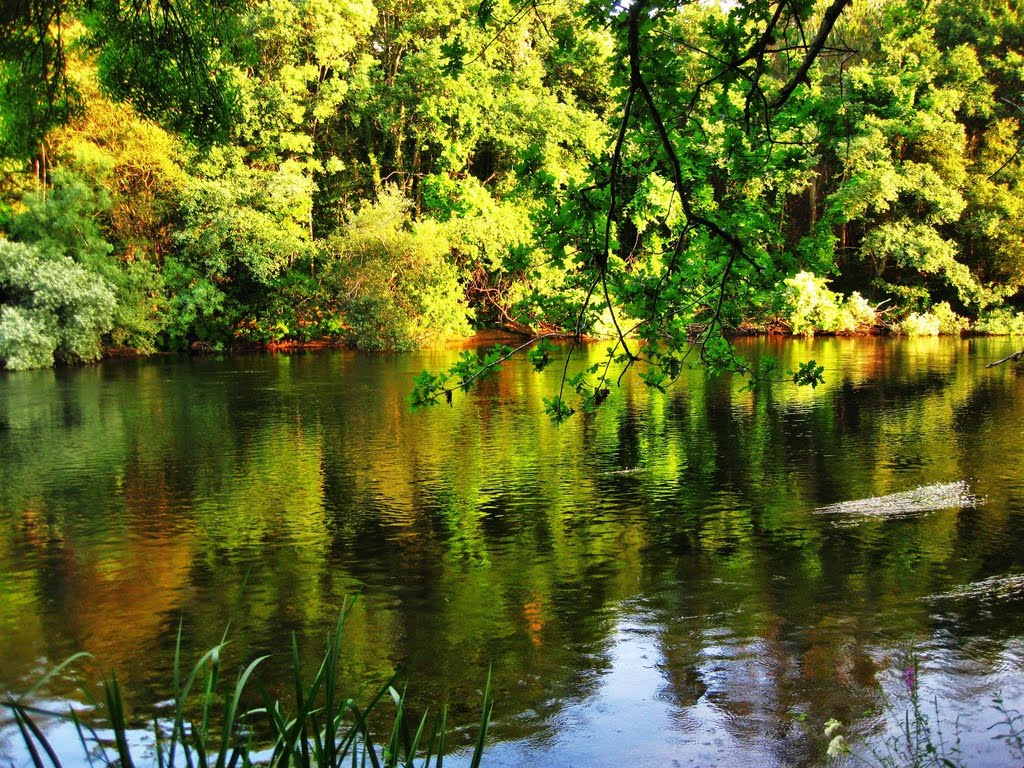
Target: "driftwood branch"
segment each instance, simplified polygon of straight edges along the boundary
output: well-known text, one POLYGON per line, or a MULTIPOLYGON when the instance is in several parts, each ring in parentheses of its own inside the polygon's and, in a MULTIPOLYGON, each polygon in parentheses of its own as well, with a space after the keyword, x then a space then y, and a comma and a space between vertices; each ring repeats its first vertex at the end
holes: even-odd
POLYGON ((1024 359, 1024 348, 1012 354, 997 361, 988 364, 984 367, 991 368, 1000 365, 1009 361, 1018 362, 1024 359))

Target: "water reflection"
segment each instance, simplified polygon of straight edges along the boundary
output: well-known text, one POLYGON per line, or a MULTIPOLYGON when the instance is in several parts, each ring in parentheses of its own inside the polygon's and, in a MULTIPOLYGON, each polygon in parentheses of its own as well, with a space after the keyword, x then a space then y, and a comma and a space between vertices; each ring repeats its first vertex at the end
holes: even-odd
MULTIPOLYGON (((986 372, 983 362, 1003 356, 1002 340, 841 340, 747 343, 743 349, 753 362, 774 354, 784 371, 813 356, 827 368, 827 384, 814 390, 689 375, 663 397, 627 378, 597 416, 582 415, 556 429, 543 416, 542 399, 557 387, 557 372, 538 376, 520 362, 447 408, 411 413, 405 403, 413 373, 449 364, 458 350, 378 357, 332 353, 110 362, 99 367, 7 375, 0 381, 0 689, 22 689, 43 667, 79 649, 94 653, 97 668, 116 667, 134 701, 166 699, 173 644, 179 621, 192 656, 217 642, 230 619, 234 662, 285 648, 291 633, 315 650, 346 595, 362 594, 347 631, 346 679, 356 688, 384 678, 397 665, 413 664, 418 702, 450 701, 453 722, 473 722, 486 666, 493 663, 498 704, 492 765, 612 765, 628 758, 645 764, 816 764, 823 758, 822 724, 832 716, 878 729, 879 686, 912 641, 923 655, 925 688, 941 694, 951 710, 977 711, 999 689, 1021 689, 1022 600, 926 600, 984 578, 1023 572, 1024 468, 1015 426, 1024 412, 1024 376, 1009 366, 986 372), (961 480, 986 504, 841 527, 813 511, 825 505, 961 480)), ((983 730, 994 718, 984 713, 965 719, 967 744, 994 765, 1001 759, 983 730)), ((287 690, 284 658, 267 663, 271 689, 287 690)), ((53 696, 75 695, 69 678, 50 686, 53 696)))

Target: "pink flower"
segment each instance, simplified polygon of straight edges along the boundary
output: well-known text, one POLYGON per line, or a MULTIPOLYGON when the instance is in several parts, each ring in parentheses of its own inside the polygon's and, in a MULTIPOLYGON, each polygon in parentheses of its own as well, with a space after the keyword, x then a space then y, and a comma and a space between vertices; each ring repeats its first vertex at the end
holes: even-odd
POLYGON ((903 673, 903 681, 908 691, 913 692, 915 689, 917 684, 916 673, 916 669, 913 665, 906 668, 903 673))

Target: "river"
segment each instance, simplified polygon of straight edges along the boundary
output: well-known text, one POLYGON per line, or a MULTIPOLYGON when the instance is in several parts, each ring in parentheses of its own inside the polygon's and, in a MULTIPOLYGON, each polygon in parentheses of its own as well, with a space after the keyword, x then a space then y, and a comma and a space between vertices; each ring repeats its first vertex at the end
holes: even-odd
MULTIPOLYGON (((812 357, 825 366, 826 383, 814 389, 688 373, 665 395, 627 375, 596 414, 579 414, 557 428, 544 416, 542 399, 557 391, 560 364, 537 376, 523 359, 448 405, 412 412, 407 404, 413 374, 454 362, 458 348, 378 356, 336 351, 110 361, 95 366, 0 375, 0 691, 24 691, 49 667, 80 649, 95 657, 77 667, 88 681, 114 667, 141 722, 168 696, 178 625, 186 658, 195 658, 229 632, 227 667, 273 652, 260 673, 268 689, 286 691, 292 633, 313 663, 345 597, 359 594, 345 632, 344 680, 356 692, 409 664, 415 701, 451 704, 450 722, 473 726, 489 665, 493 668, 495 713, 484 766, 813 766, 825 763, 825 722, 837 717, 853 742, 879 746, 907 705, 907 670, 916 655, 920 696, 973 765, 1016 765, 1013 751, 994 737, 996 695, 1017 708, 1024 704, 1024 367, 983 365, 1014 350, 1015 340, 873 339, 739 340, 740 352, 755 361, 777 355, 783 372, 812 357), (913 491, 925 496, 919 508, 889 499, 825 510, 830 505, 913 491)), ((80 700, 73 674, 56 677, 39 696, 48 704, 80 700)), ((16 754, 17 740, 3 720, 0 753, 16 754)), ((475 736, 471 728, 453 733, 456 744, 475 736)))

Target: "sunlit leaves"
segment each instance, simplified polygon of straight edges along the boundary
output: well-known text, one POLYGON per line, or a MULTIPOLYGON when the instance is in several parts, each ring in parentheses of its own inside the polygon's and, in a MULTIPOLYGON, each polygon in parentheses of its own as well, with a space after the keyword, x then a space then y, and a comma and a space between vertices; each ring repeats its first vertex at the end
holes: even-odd
POLYGON ((410 201, 394 186, 381 191, 377 200, 347 217, 344 229, 327 243, 321 252, 324 290, 331 296, 334 307, 345 318, 347 339, 362 350, 410 349, 436 339, 463 336, 468 333, 470 315, 459 279, 459 269, 449 260, 450 242, 443 226, 432 220, 413 221, 410 201))
POLYGON ((496 374, 500 371, 500 364, 517 351, 503 344, 497 344, 482 356, 468 350, 461 353, 456 362, 445 371, 435 374, 425 370, 414 378, 414 384, 410 399, 413 408, 435 405, 443 398, 451 406, 453 399, 452 394, 457 390, 467 391, 476 383, 496 374))
POLYGON ((961 25, 965 16, 975 16, 980 24, 987 13, 980 9, 963 13, 958 4, 948 3, 916 9, 911 3, 893 2, 880 8, 881 29, 873 52, 849 70, 850 93, 843 98, 842 110, 848 137, 843 164, 847 176, 832 195, 829 216, 835 222, 855 222, 856 228, 843 233, 852 240, 838 261, 842 270, 857 262, 873 276, 876 298, 894 299, 898 312, 924 311, 932 303, 948 298, 974 313, 1005 296, 1004 287, 990 282, 996 276, 1004 280, 1011 275, 999 253, 1006 241, 976 227, 982 219, 993 220, 992 198, 978 192, 996 189, 988 177, 992 173, 980 138, 997 128, 991 117, 1006 107, 994 100, 994 88, 971 45, 965 44, 961 25))

